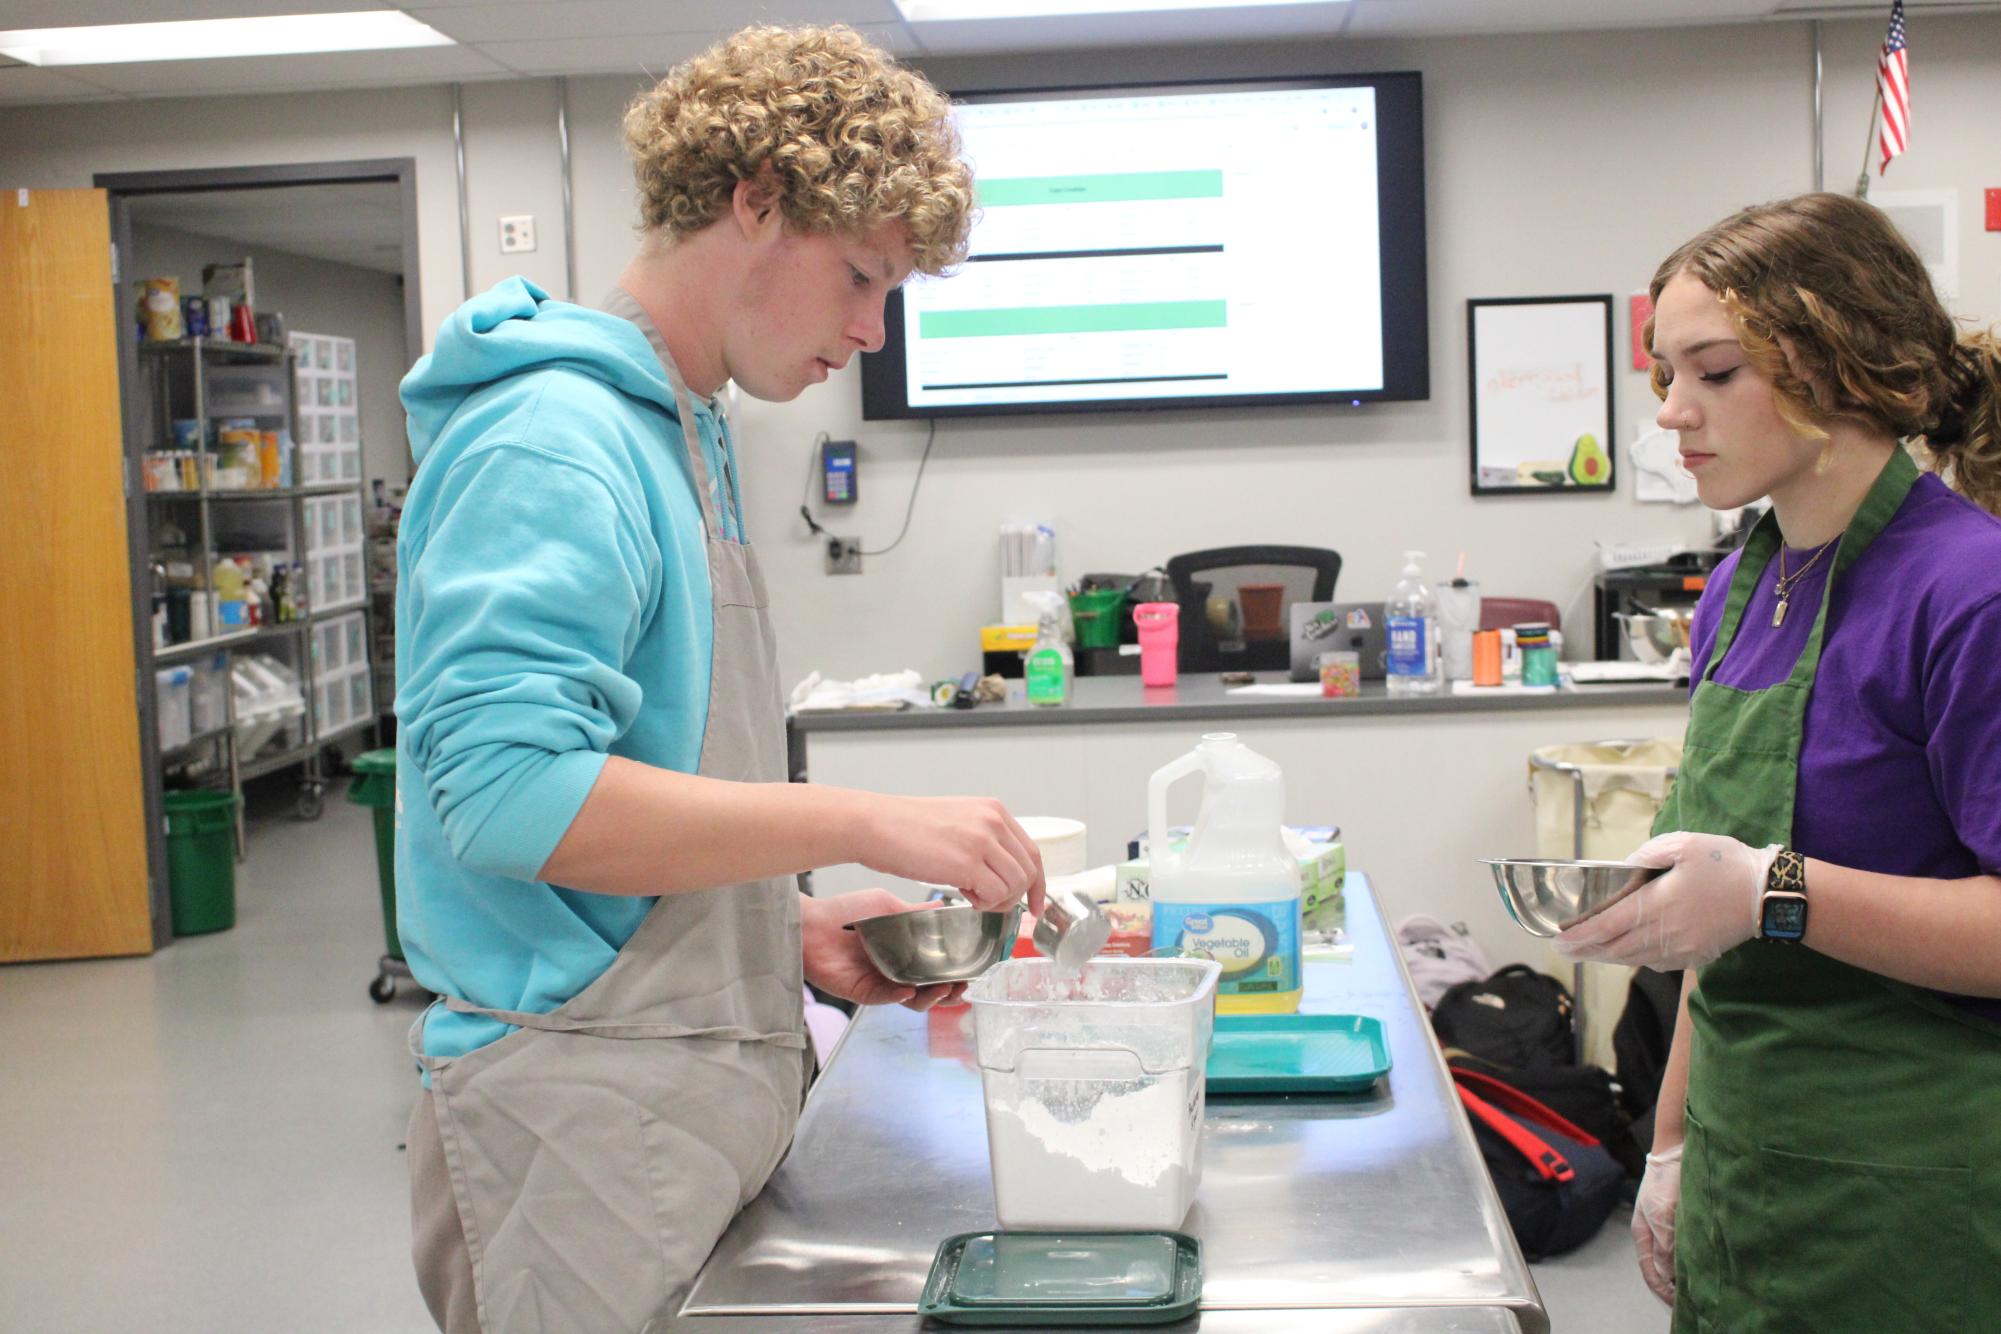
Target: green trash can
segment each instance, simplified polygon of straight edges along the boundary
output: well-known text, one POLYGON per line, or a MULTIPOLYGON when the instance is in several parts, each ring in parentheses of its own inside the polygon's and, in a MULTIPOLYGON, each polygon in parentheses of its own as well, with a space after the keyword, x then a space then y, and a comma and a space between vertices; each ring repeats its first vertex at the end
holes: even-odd
POLYGON ((162 794, 167 827, 167 850, 172 924, 175 935, 192 935, 231 929, 235 921, 235 813, 239 798, 232 792, 194 791, 170 791, 162 794))
POLYGON ((403 962, 404 956, 397 931, 394 864, 395 856, 395 789, 396 753, 393 747, 367 751, 355 759, 352 766, 355 775, 348 792, 350 802, 372 808, 375 833, 379 884, 388 957, 403 962))

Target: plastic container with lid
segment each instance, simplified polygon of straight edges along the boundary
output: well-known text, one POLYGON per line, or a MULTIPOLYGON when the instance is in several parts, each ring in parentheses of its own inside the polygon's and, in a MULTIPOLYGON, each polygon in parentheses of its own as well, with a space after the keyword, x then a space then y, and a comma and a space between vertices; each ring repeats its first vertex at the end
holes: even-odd
POLYGON ((1099 957, 1071 972, 1046 959, 1013 959, 985 973, 965 994, 973 1009, 976 1057, 982 1075, 997 1218, 1006 1228, 1173 1229, 1185 1218, 1200 1185, 1205 1078, 1220 965, 1205 959, 1099 957))
POLYGON ((988 1232, 960 1234, 941 1243, 919 1304, 919 1315, 950 1324, 1022 1327, 1127 1326, 1172 1323, 1196 1314, 1203 1279, 1200 1241, 1180 1232, 1093 1232, 1027 1233, 988 1232))

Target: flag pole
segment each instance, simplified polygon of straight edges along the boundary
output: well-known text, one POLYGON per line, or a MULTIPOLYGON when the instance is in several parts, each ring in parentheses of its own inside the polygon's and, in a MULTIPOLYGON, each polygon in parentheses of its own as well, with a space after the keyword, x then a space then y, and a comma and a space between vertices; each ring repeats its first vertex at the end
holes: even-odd
POLYGON ((1878 119, 1882 108, 1883 98, 1881 83, 1878 79, 1873 103, 1861 172, 1856 187, 1856 198, 1867 200, 1869 183, 1868 163, 1876 144, 1878 119))

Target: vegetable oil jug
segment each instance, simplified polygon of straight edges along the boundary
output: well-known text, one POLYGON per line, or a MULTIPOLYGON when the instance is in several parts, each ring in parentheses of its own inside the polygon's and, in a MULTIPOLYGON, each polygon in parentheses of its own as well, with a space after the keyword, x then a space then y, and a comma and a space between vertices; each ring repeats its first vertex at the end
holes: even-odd
POLYGON ((1223 968, 1217 989, 1217 1008, 1220 1013, 1269 1013, 1297 1011, 1301 996, 1301 883, 1298 862, 1283 838, 1284 782, 1279 766, 1243 745, 1233 733, 1206 734, 1196 750, 1155 772, 1147 789, 1153 949, 1177 949, 1214 959, 1223 968), (1199 773, 1204 781, 1199 815, 1184 850, 1169 847, 1166 807, 1168 789, 1181 778, 1199 773))

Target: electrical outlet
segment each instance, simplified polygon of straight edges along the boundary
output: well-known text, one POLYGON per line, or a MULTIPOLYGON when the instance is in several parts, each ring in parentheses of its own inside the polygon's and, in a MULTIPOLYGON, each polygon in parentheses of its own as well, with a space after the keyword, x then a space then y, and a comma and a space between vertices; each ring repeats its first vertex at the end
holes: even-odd
POLYGON ((835 536, 829 536, 827 540, 825 566, 825 572, 830 575, 862 574, 862 552, 858 539, 835 536))
POLYGON ((533 252, 537 248, 536 244, 534 218, 531 214, 500 217, 500 248, 503 253, 533 252))

